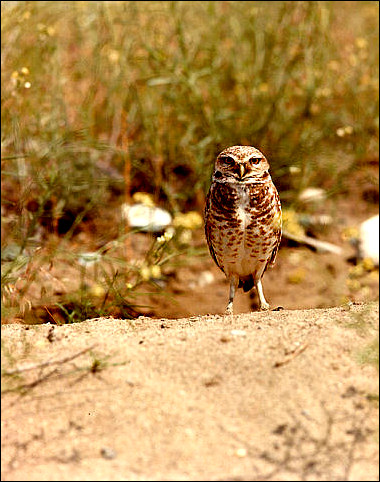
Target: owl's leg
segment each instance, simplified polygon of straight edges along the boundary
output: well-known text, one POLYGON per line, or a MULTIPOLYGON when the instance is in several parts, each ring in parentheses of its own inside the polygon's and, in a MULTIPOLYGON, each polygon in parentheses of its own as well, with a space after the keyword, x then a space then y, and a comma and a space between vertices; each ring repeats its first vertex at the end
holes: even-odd
POLYGON ((269 310, 270 307, 266 300, 264 296, 262 284, 261 279, 255 282, 259 298, 260 308, 261 311, 269 310))
POLYGON ((229 301, 226 310, 226 315, 232 315, 233 313, 233 302, 237 286, 238 286, 239 280, 238 276, 235 275, 230 278, 230 286, 229 301))

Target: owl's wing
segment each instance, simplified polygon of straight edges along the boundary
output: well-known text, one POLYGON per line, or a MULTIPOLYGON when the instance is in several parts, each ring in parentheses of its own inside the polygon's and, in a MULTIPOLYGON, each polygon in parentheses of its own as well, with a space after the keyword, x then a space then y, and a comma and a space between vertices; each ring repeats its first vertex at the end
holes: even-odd
POLYGON ((281 239, 281 230, 280 230, 277 235, 277 240, 276 245, 273 250, 269 259, 268 260, 265 270, 269 267, 272 268, 275 264, 278 251, 281 239))
POLYGON ((281 207, 279 197, 277 191, 276 192, 276 200, 278 208, 278 212, 280 221, 278 229, 275 233, 276 239, 276 243, 274 248, 268 261, 264 271, 269 267, 272 268, 275 264, 277 255, 281 240, 282 234, 282 230, 281 211, 281 207))
POLYGON ((211 229, 212 227, 209 219, 209 215, 211 207, 211 197, 212 185, 206 197, 205 210, 205 232, 206 238, 210 253, 214 261, 219 268, 224 272, 223 268, 222 268, 218 262, 215 252, 212 245, 211 234, 211 229))

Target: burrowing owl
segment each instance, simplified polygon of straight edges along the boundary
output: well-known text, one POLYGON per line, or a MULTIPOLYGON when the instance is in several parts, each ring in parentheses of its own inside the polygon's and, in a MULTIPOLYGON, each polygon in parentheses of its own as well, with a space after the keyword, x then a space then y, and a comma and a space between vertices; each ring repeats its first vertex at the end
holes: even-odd
POLYGON ((269 309, 269 305, 265 299, 261 280, 267 267, 274 265, 281 237, 282 227, 281 207, 278 193, 269 174, 269 163, 263 154, 256 148, 249 146, 232 146, 222 151, 217 157, 205 209, 205 232, 211 255, 218 266, 225 274, 230 283, 230 293, 226 313, 233 314, 233 301, 236 289, 242 287, 245 293, 255 286, 258 293, 261 311, 269 309))

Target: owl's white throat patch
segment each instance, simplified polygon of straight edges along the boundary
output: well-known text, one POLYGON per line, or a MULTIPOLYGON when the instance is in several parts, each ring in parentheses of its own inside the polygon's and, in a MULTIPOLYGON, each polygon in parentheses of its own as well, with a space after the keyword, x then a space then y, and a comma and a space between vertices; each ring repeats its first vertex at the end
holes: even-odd
POLYGON ((236 213, 238 218, 241 222, 243 229, 249 224, 250 220, 250 211, 249 213, 250 199, 249 190, 246 185, 242 184, 237 184, 235 187, 238 200, 238 205, 236 213))

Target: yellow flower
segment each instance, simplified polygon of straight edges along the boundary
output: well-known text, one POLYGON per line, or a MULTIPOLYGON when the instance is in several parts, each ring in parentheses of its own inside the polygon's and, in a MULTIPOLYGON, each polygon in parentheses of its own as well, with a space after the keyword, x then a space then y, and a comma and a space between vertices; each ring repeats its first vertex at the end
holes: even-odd
POLYGON ((287 277, 289 282, 293 284, 297 284, 302 283, 306 276, 306 270, 301 267, 292 271, 287 277))
POLYGON ((140 274, 141 278, 145 281, 147 281, 153 278, 161 278, 161 270, 160 266, 156 265, 146 266, 148 265, 143 265, 140 269, 140 274))
POLYGON ((12 80, 13 79, 17 79, 19 76, 19 75, 18 71, 13 71, 11 75, 12 80))
POLYGON ((169 242, 172 238, 173 237, 173 233, 169 232, 170 231, 165 231, 164 235, 160 236, 157 238, 157 242, 160 244, 164 244, 165 242, 169 242))
POLYGON ((179 237, 179 242, 183 244, 190 244, 192 240, 192 233, 190 229, 184 229, 181 233, 179 237))
POLYGON ((348 134, 349 135, 353 133, 353 127, 349 125, 344 127, 345 134, 348 134))
POLYGON ((350 125, 346 125, 348 126, 341 127, 336 130, 336 134, 340 137, 343 137, 347 135, 351 135, 354 131, 354 128, 350 125))
POLYGON ((180 213, 176 214, 173 221, 173 225, 178 228, 181 227, 187 229, 195 229, 200 228, 203 224, 203 218, 197 211, 191 211, 187 213, 180 213))
POLYGON ((259 85, 259 91, 262 93, 264 93, 268 92, 269 89, 268 84, 264 82, 259 85))
POLYGON ((141 277, 144 281, 148 281, 150 278, 150 270, 148 266, 142 266, 140 270, 140 273, 141 277))
POLYGON ((283 209, 282 213, 282 217, 284 230, 288 231, 292 234, 297 236, 301 236, 305 235, 303 227, 300 224, 298 220, 298 216, 296 212, 294 210, 288 209, 283 209))
POLYGON ((365 38, 361 37, 360 37, 355 40, 355 42, 356 46, 360 49, 362 49, 367 48, 368 44, 368 42, 365 38))
POLYGON ((115 50, 116 49, 111 49, 108 54, 108 58, 111 63, 117 63, 119 61, 120 55, 119 51, 115 50))
POLYGON ((355 279, 347 279, 346 282, 346 284, 350 291, 357 291, 359 290, 361 286, 359 281, 355 279))
POLYGON ((349 226, 344 229, 342 233, 342 238, 343 240, 358 239, 359 237, 359 231, 357 227, 349 226))
POLYGON ((23 75, 29 75, 30 72, 28 68, 26 67, 22 67, 21 72, 23 75))
POLYGON ((165 231, 165 232, 163 236, 166 242, 170 241, 173 237, 173 233, 169 231, 165 231))
POLYGON ((371 258, 367 258, 369 257, 363 259, 361 265, 362 263, 363 268, 368 271, 373 271, 375 268, 374 263, 371 258))
POLYGON ((349 271, 349 278, 358 278, 364 275, 364 269, 362 265, 360 264, 359 264, 355 266, 350 268, 349 271))
POLYGON ((48 26, 46 30, 48 35, 51 36, 53 36, 54 35, 56 31, 54 27, 52 26, 48 26))
POLYGON ((137 192, 133 194, 132 199, 137 203, 141 203, 147 206, 154 207, 155 205, 151 195, 147 193, 143 192, 137 192))
POLYGON ((161 276, 161 270, 160 266, 156 265, 152 265, 150 269, 151 277, 154 278, 160 278, 161 276))
POLYGON ((335 60, 331 60, 330 62, 329 60, 328 66, 330 69, 334 71, 338 71, 340 67, 339 62, 335 60))
POLYGON ((99 284, 94 284, 91 288, 90 292, 91 292, 92 295, 97 297, 101 297, 105 295, 105 291, 103 287, 99 284))

